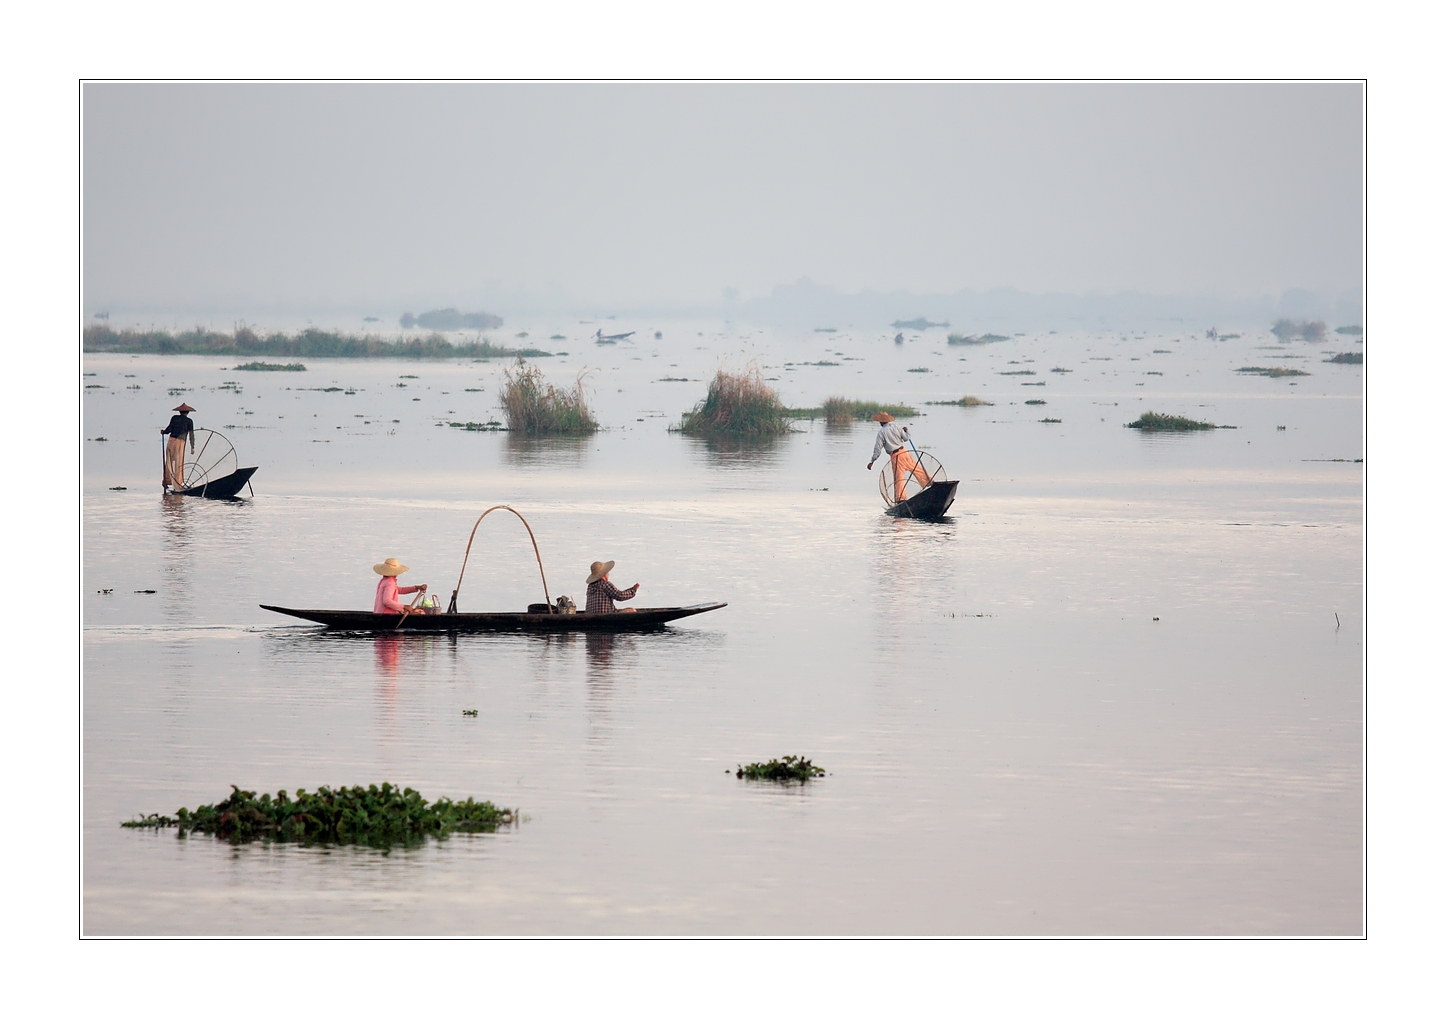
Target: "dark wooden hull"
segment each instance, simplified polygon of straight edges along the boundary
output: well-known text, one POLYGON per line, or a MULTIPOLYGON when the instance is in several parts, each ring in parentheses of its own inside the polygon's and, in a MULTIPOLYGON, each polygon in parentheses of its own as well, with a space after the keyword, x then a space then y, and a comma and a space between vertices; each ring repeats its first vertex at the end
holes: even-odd
POLYGON ((716 602, 682 607, 642 608, 630 613, 501 613, 409 614, 404 618, 398 615, 358 611, 294 609, 261 604, 263 609, 315 622, 335 630, 386 632, 551 632, 596 631, 611 632, 655 629, 671 621, 725 607, 727 603, 716 602))
POLYGON ((891 516, 927 520, 940 520, 953 503, 959 481, 938 481, 911 498, 887 508, 886 513, 891 516))
POLYGON ((213 480, 202 486, 196 486, 180 490, 180 495, 219 499, 235 498, 238 494, 249 482, 258 467, 246 467, 220 478, 213 480))

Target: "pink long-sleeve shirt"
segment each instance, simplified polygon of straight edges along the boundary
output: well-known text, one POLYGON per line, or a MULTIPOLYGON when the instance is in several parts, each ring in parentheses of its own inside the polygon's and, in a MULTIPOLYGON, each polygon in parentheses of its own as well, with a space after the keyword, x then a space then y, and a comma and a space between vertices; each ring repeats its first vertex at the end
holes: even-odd
POLYGON ((411 594, 420 590, 419 586, 402 587, 398 586, 396 577, 383 576, 377 586, 373 612, 381 614, 399 614, 404 607, 397 597, 398 595, 411 594))

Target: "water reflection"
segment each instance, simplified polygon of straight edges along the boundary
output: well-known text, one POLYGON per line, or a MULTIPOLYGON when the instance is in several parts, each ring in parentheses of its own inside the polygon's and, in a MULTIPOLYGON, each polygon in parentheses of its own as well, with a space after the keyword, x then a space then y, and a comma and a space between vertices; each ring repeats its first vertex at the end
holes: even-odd
POLYGON ((787 437, 748 440, 720 437, 700 437, 686 436, 691 460, 717 469, 738 471, 778 465, 787 447, 787 437))
POLYGON ((581 468, 585 466, 588 453, 595 447, 593 438, 586 436, 528 436, 508 432, 503 447, 504 459, 508 466, 523 468, 581 468))
POLYGON ((194 555, 192 526, 188 515, 191 509, 185 496, 162 495, 160 505, 162 530, 161 556, 163 581, 161 587, 164 617, 170 622, 178 624, 188 622, 192 599, 191 580, 194 574, 194 555))

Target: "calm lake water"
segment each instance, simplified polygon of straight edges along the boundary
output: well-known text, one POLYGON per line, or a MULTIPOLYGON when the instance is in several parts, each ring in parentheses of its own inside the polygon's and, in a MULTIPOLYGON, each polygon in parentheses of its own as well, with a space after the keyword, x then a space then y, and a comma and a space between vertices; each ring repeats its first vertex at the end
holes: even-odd
MULTIPOLYGON (((983 347, 950 347, 939 329, 893 344, 893 330, 761 331, 710 323, 647 323, 630 342, 601 347, 585 339, 598 324, 544 323, 527 342, 568 354, 537 362, 557 384, 584 376, 604 430, 588 440, 529 441, 447 425, 495 418, 503 362, 307 361, 306 373, 234 372, 238 358, 86 356, 84 411, 84 931, 88 934, 234 933, 1095 934, 1361 934, 1363 922, 1363 369, 1322 363, 1328 352, 1363 349, 1352 337, 1288 346, 1262 332, 1223 342, 1175 333, 1030 335, 983 347), (451 592, 474 518, 497 502, 517 507, 535 529, 552 593, 582 599, 589 562, 615 558, 614 583, 641 582, 640 606, 727 600, 729 607, 649 634, 590 636, 332 636, 257 606, 369 607, 379 560, 396 555, 436 593, 451 592), (514 829, 390 851, 228 843, 119 828, 126 817, 223 799, 232 785, 264 791, 386 781, 519 807, 527 819, 514 829), (795 407, 836 395, 916 404, 915 438, 963 482, 949 520, 934 524, 885 518, 868 461, 876 427, 799 422, 797 433, 760 449, 728 449, 667 433, 719 365, 754 362, 795 407), (257 471, 254 498, 228 503, 160 497, 160 430, 182 398, 257 471), (791 753, 809 755, 829 776, 803 788, 739 782, 735 765, 791 753), (1121 427, 1148 408, 1238 427, 1159 437, 1121 427), (1298 378, 1238 376, 1240 366, 1300 367, 1298 378), (982 408, 924 406, 970 393, 994 402, 982 408)), ((511 610, 543 598, 530 546, 516 518, 494 513, 480 528, 459 601, 464 610, 511 610)))

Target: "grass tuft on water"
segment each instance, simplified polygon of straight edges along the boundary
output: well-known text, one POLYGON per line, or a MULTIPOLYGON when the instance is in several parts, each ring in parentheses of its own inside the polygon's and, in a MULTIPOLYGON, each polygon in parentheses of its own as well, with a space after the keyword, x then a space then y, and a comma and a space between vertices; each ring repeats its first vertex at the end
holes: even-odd
POLYGON ((742 779, 787 782, 795 781, 804 782, 827 775, 823 768, 814 765, 809 759, 796 755, 788 755, 780 759, 773 759, 767 762, 754 762, 747 765, 738 765, 736 778, 742 779))
POLYGON ((299 362, 295 362, 284 364, 279 364, 260 361, 253 361, 237 365, 233 370, 240 371, 253 371, 272 372, 276 371, 293 372, 303 372, 307 370, 305 365, 299 362))
POLYGON ((947 341, 949 345, 963 345, 967 346, 980 345, 1007 341, 1011 337, 990 333, 979 335, 949 334, 947 341))
POLYGON ((504 369, 501 406, 507 419, 508 430, 526 435, 585 435, 595 433, 600 427, 587 404, 581 376, 570 390, 561 390, 545 381, 541 370, 519 356, 512 368, 504 369))
POLYGON ((701 437, 764 438, 786 434, 790 429, 790 413, 773 389, 765 383, 756 365, 747 370, 734 373, 720 368, 709 386, 706 397, 689 412, 684 413, 680 429, 682 434, 701 437))
POLYGON ((785 412, 791 419, 824 417, 829 425, 840 425, 869 420, 877 413, 886 412, 897 418, 918 416, 918 410, 912 406, 879 403, 875 401, 853 400, 842 397, 831 397, 826 399, 821 407, 805 408, 786 408, 785 412))
POLYGON ((1159 414, 1149 410, 1134 422, 1129 423, 1126 427, 1148 431, 1181 431, 1212 430, 1220 427, 1212 423, 1190 419, 1182 416, 1159 414))
POLYGON ((1306 376, 1311 374, 1302 370, 1277 366, 1265 367, 1251 366, 1236 369, 1236 373, 1264 376, 1273 378, 1306 376))
POLYGON ((956 406, 965 407, 994 406, 992 402, 986 401, 976 397, 967 395, 957 400, 949 401, 926 401, 926 405, 941 406, 956 406))
POLYGON ((517 810, 497 807, 489 801, 453 801, 444 797, 430 803, 414 790, 385 784, 333 789, 323 786, 313 793, 297 789, 294 798, 281 789, 274 798, 268 793, 258 795, 233 785, 230 797, 220 803, 200 805, 192 811, 181 807, 174 817, 155 814, 120 823, 127 828, 176 828, 180 837, 199 832, 241 843, 258 839, 289 842, 355 843, 376 846, 419 843, 429 836, 442 839, 454 833, 490 832, 518 821, 517 810))

